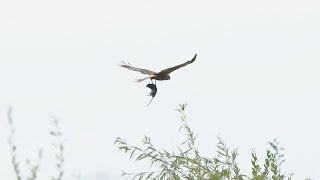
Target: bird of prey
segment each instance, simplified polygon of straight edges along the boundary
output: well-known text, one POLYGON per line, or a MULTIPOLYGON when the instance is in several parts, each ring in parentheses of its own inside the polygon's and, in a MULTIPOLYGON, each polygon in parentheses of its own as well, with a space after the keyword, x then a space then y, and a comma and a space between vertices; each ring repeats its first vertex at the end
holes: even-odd
POLYGON ((195 55, 191 60, 186 62, 169 68, 162 70, 159 72, 155 72, 147 69, 139 68, 133 66, 129 63, 125 64, 127 63, 122 62, 123 64, 118 65, 125 68, 126 68, 130 70, 136 71, 141 73, 143 74, 147 74, 148 76, 144 78, 138 79, 137 78, 136 82, 140 82, 146 80, 146 79, 155 80, 170 80, 170 78, 169 74, 178 69, 194 62, 197 56, 197 54, 195 54, 195 55))

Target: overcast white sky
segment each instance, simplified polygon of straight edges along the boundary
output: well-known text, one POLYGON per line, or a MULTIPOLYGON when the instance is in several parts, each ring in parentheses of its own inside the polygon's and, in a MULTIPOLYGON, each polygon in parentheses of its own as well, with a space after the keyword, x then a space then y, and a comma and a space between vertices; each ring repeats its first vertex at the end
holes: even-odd
POLYGON ((264 157, 268 141, 277 138, 285 149, 286 160, 285 171, 295 173, 294 179, 303 179, 307 177, 320 180, 320 134, 319 130, 320 110, 320 0, 273 0, 265 1, 249 0, 209 1, 169 0, 122 0, 112 1, 54 0, 7 1, 1 0, 0 6, 0 179, 15 179, 10 160, 10 153, 7 141, 9 130, 6 114, 8 107, 12 106, 14 122, 17 132, 15 138, 18 148, 19 158, 22 162, 27 156, 34 160, 38 147, 43 149, 44 158, 41 164, 41 179, 46 179, 54 174, 54 163, 49 132, 52 127, 52 116, 59 117, 61 128, 66 138, 66 179, 73 179, 72 175, 80 175, 81 179, 121 179, 121 170, 134 171, 141 169, 140 165, 129 160, 128 156, 118 151, 113 144, 116 137, 120 136, 132 144, 139 145, 144 135, 150 136, 157 147, 172 150, 182 141, 183 137, 178 131, 180 125, 179 114, 173 110, 181 103, 188 102, 187 113, 189 124, 197 135, 200 150, 204 155, 215 156, 216 135, 220 134, 230 147, 238 148, 240 153, 238 161, 243 173, 250 173, 250 151, 255 148, 260 158, 264 157), (136 66, 151 69, 157 71, 189 60, 198 52, 198 57, 194 63, 173 73, 170 81, 158 82, 158 93, 150 107, 143 107, 149 102, 148 89, 144 87, 149 81, 135 84, 134 79, 145 76, 116 66, 120 61, 129 61, 136 66))

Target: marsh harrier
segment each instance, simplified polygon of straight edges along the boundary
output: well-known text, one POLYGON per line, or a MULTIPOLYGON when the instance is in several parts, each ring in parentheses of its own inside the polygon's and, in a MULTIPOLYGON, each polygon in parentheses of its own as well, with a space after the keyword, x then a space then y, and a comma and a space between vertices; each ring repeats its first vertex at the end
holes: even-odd
POLYGON ((144 78, 138 79, 137 78, 136 82, 140 82, 146 80, 146 79, 157 80, 170 80, 170 78, 169 74, 178 69, 194 62, 197 56, 197 54, 195 54, 195 55, 192 59, 192 60, 186 62, 169 68, 162 70, 159 72, 155 72, 147 69, 139 68, 133 66, 129 63, 125 64, 127 63, 121 62, 124 64, 119 65, 119 66, 135 71, 137 71, 143 74, 147 74, 148 76, 144 78))

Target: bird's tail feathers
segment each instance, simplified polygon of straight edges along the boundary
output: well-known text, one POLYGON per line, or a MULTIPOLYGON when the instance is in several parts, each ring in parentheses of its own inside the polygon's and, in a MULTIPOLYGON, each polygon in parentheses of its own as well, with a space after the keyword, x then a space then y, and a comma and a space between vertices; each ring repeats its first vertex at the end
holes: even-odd
POLYGON ((143 81, 147 79, 149 79, 153 76, 147 76, 147 77, 139 79, 136 79, 135 82, 139 82, 138 83, 143 81))

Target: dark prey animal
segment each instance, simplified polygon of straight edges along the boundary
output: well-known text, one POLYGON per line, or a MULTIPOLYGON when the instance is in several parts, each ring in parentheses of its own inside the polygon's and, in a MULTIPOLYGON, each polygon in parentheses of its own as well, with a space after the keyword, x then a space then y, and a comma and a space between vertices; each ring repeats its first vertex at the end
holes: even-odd
POLYGON ((152 97, 152 98, 149 103, 149 104, 145 106, 147 106, 150 105, 155 96, 157 92, 157 88, 155 84, 151 84, 149 83, 146 87, 150 88, 151 90, 150 94, 148 95, 152 97))

